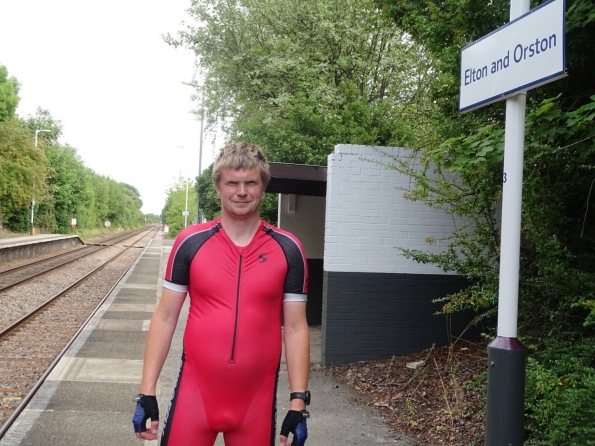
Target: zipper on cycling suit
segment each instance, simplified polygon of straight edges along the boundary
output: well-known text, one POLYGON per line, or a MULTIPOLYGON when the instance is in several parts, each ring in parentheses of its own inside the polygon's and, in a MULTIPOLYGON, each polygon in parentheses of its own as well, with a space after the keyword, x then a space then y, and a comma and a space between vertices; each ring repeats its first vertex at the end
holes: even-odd
POLYGON ((240 255, 240 259, 238 271, 237 287, 236 296, 236 306, 235 317, 233 338, 232 342, 231 357, 231 362, 235 362, 235 353, 236 343, 238 324, 239 304, 240 294, 241 272, 242 268, 243 257, 244 256, 240 255))

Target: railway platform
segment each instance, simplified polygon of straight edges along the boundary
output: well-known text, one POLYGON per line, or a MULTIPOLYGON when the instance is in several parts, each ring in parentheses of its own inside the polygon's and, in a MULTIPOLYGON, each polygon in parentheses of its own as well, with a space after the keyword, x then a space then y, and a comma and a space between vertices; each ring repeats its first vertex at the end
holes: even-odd
POLYGON ((48 234, 34 234, 31 235, 0 237, 0 263, 15 260, 32 257, 58 250, 84 244, 78 235, 48 234))
MULTIPOLYGON (((141 375, 144 346, 150 319, 159 299, 166 262, 174 241, 163 239, 163 232, 159 232, 154 240, 149 244, 54 368, 48 378, 0 441, 0 446, 156 446, 158 441, 141 441, 134 436, 131 420, 135 405, 131 399, 137 394, 141 375)), ((351 401, 357 396, 348 389, 324 376, 319 369, 321 345, 321 327, 311 327, 312 370, 310 383, 311 399, 308 444, 314 446, 391 444, 401 446, 416 444, 410 439, 390 432, 369 408, 359 406, 351 401)), ((186 301, 175 333, 170 352, 161 375, 157 395, 163 421, 177 377, 182 351, 182 336, 188 309, 186 301)), ((288 388, 286 367, 282 364, 278 388, 278 412, 277 421, 280 426, 288 406, 288 388)), ((224 445, 221 434, 217 440, 216 446, 224 445)), ((188 445, 195 444, 189 437, 188 445)))

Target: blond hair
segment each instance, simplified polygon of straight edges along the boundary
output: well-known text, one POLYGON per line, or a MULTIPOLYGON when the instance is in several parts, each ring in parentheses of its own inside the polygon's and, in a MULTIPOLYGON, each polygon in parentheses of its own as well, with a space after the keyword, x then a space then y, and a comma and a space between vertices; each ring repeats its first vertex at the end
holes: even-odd
POLYGON ((217 186, 221 178, 222 174, 225 169, 247 169, 258 168, 261 179, 265 188, 268 184, 270 180, 270 169, 266 158, 262 151, 258 146, 244 142, 240 142, 223 147, 217 157, 212 170, 212 180, 217 186))

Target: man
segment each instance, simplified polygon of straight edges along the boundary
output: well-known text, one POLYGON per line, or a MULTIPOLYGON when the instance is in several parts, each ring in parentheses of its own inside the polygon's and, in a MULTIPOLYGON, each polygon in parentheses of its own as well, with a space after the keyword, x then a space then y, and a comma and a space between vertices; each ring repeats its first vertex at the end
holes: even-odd
POLYGON ((276 391, 281 352, 281 324, 283 319, 286 359, 290 388, 290 407, 281 429, 280 446, 287 445, 289 431, 294 434, 293 444, 303 445, 307 436, 306 419, 309 415, 305 408, 310 399, 307 389, 309 374, 309 331, 306 318, 307 265, 302 246, 294 236, 262 221, 257 212, 271 174, 266 158, 257 146, 240 143, 223 147, 214 165, 212 176, 222 207, 221 217, 211 222, 191 226, 180 233, 175 242, 168 261, 162 296, 151 322, 145 349, 143 373, 133 422, 138 439, 157 440, 159 417, 155 396, 157 381, 167 355, 180 311, 187 294, 190 298, 190 309, 184 336, 184 350, 180 373, 162 432, 161 445, 177 446, 184 445, 212 446, 219 432, 223 433, 226 446, 262 446, 275 445, 276 391), (147 419, 152 419, 150 428, 145 427, 147 419))

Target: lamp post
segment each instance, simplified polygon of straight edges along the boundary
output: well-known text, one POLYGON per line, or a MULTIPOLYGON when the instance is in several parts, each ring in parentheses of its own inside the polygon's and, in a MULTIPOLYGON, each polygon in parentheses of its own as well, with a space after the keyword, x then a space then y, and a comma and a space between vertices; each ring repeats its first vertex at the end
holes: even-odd
MULTIPOLYGON (((198 177, 200 178, 202 171, 202 157, 203 141, 204 119, 203 107, 204 103, 204 91, 202 86, 201 89, 201 113, 200 128, 199 151, 199 164, 198 177)), ((197 207, 196 222, 197 224, 201 223, 202 219, 202 214, 200 211, 200 195, 198 192, 198 180, 197 183, 197 207)), ((188 86, 195 87, 195 85, 186 82, 182 82, 183 84, 188 86)))
POLYGON ((45 129, 37 129, 35 132, 35 146, 37 149, 38 143, 38 134, 41 132, 51 132, 51 130, 45 129))
MULTIPOLYGON (((204 94, 201 87, 201 114, 200 129, 199 152, 199 168, 198 177, 200 178, 202 171, 202 159, 203 137, 204 115, 202 111, 203 105, 204 94)), ((198 180, 197 182, 197 208, 196 223, 198 224, 202 223, 202 214, 199 208, 200 203, 198 189, 198 180)))
MULTIPOLYGON (((31 208, 30 229, 30 235, 34 234, 33 233, 34 221, 34 214, 35 202, 34 197, 32 197, 31 204, 31 208)), ((35 148, 37 148, 38 144, 38 134, 41 132, 49 132, 52 130, 44 129, 37 129, 35 132, 35 148)), ((33 187, 33 191, 35 188, 35 178, 34 176, 33 187)))
POLYGON ((186 192, 185 211, 183 212, 184 218, 184 228, 188 227, 187 226, 187 218, 189 214, 188 211, 188 193, 189 177, 186 181, 186 192))

